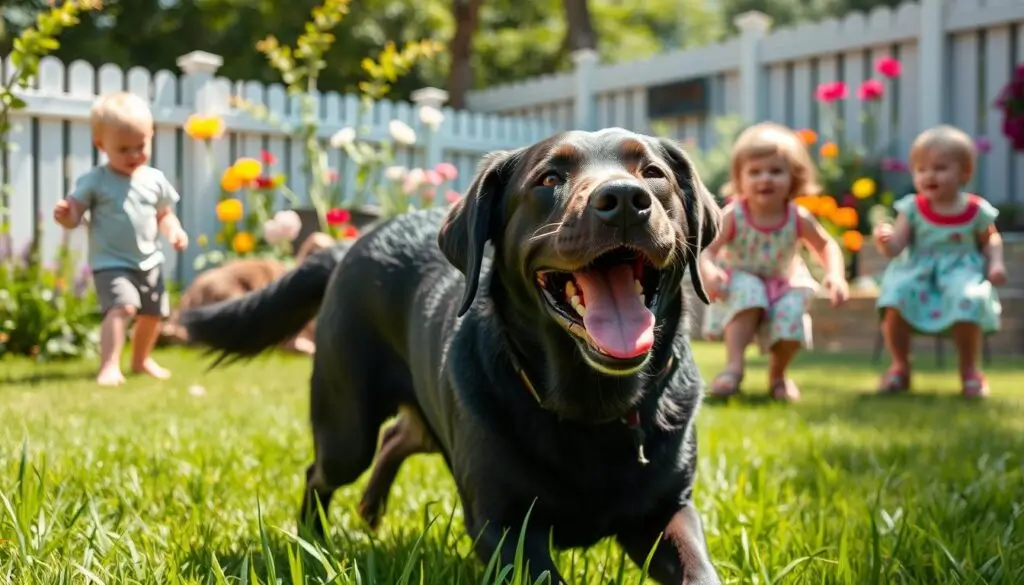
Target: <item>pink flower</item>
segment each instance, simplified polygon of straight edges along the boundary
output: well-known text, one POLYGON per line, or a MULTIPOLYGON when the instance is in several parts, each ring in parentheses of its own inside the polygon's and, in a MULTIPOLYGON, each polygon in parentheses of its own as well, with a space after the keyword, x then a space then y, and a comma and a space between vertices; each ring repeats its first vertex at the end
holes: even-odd
POLYGON ((898 172, 903 172, 909 170, 906 164, 901 160, 897 158, 887 157, 880 160, 880 166, 883 171, 898 172))
POLYGON ((417 190, 426 181, 426 175, 422 168, 413 168, 408 171, 403 181, 403 190, 405 194, 411 194, 417 190))
POLYGON ((975 138, 975 146, 979 153, 984 154, 988 153, 992 147, 991 141, 986 137, 980 136, 975 138))
POLYGON ((449 204, 453 204, 457 202, 461 197, 460 193, 454 190, 448 190, 445 195, 445 199, 449 204))
POLYGON ((275 156, 270 151, 263 150, 260 154, 260 158, 264 164, 268 165, 272 165, 276 164, 277 160, 275 156))
POLYGON ((440 185, 445 182, 445 178, 435 169, 430 169, 425 171, 426 182, 432 185, 436 186, 440 185))
POLYGON ((893 78, 898 77, 901 73, 901 62, 895 58, 887 56, 883 56, 876 60, 875 67, 876 71, 887 78, 893 78))
POLYGON ((816 90, 816 98, 821 102, 830 103, 847 98, 848 90, 846 84, 840 81, 821 83, 816 90))
POLYGON ((864 81, 858 89, 858 98, 863 101, 872 101, 879 100, 882 96, 884 92, 884 87, 881 81, 874 79, 869 79, 864 81))
POLYGON ((453 164, 446 162, 441 162, 435 166, 434 170, 441 175, 444 179, 449 181, 454 180, 458 177, 458 170, 453 164))

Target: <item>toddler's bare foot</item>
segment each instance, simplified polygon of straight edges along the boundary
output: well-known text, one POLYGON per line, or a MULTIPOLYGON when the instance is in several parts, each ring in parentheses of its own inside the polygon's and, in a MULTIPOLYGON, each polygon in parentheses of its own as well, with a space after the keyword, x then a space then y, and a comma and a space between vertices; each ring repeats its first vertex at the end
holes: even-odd
POLYGON ((165 380, 171 377, 170 371, 157 364, 152 358, 148 358, 140 365, 134 363, 132 368, 133 372, 146 374, 158 379, 165 380))
POLYGON ((104 386, 114 386, 122 384, 126 381, 117 363, 116 364, 102 366, 96 377, 97 384, 104 386))

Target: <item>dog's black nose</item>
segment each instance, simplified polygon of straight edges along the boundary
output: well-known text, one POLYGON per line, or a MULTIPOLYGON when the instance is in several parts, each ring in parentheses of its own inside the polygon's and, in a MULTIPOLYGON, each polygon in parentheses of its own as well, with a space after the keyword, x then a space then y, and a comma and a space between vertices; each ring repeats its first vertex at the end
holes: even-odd
POLYGON ((648 220, 652 201, 649 193, 640 185, 632 182, 622 181, 614 181, 601 186, 591 194, 589 204, 594 213, 607 224, 628 226, 638 224, 648 220))

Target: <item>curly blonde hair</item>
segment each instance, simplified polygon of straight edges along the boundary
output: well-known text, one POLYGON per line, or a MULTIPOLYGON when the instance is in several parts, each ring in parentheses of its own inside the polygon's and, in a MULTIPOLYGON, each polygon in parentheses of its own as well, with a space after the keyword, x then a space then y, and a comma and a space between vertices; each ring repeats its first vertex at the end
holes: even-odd
POLYGON ((800 195, 820 194, 821 190, 817 177, 816 167, 806 147, 797 134, 788 127, 772 122, 763 122, 749 127, 739 135, 734 143, 730 166, 730 180, 722 187, 722 195, 727 198, 740 196, 738 188, 740 172, 745 164, 751 160, 776 155, 781 156, 787 163, 792 177, 790 199, 800 195))

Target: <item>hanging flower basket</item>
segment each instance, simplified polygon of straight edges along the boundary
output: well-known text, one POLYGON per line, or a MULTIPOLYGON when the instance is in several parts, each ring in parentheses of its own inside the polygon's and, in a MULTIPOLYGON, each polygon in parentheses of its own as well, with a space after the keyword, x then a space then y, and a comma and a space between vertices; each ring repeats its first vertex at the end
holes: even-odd
POLYGON ((1012 77, 1002 90, 994 104, 1002 112, 1002 132, 1009 140, 1013 149, 1018 152, 1024 150, 1024 64, 1017 66, 1012 77))

